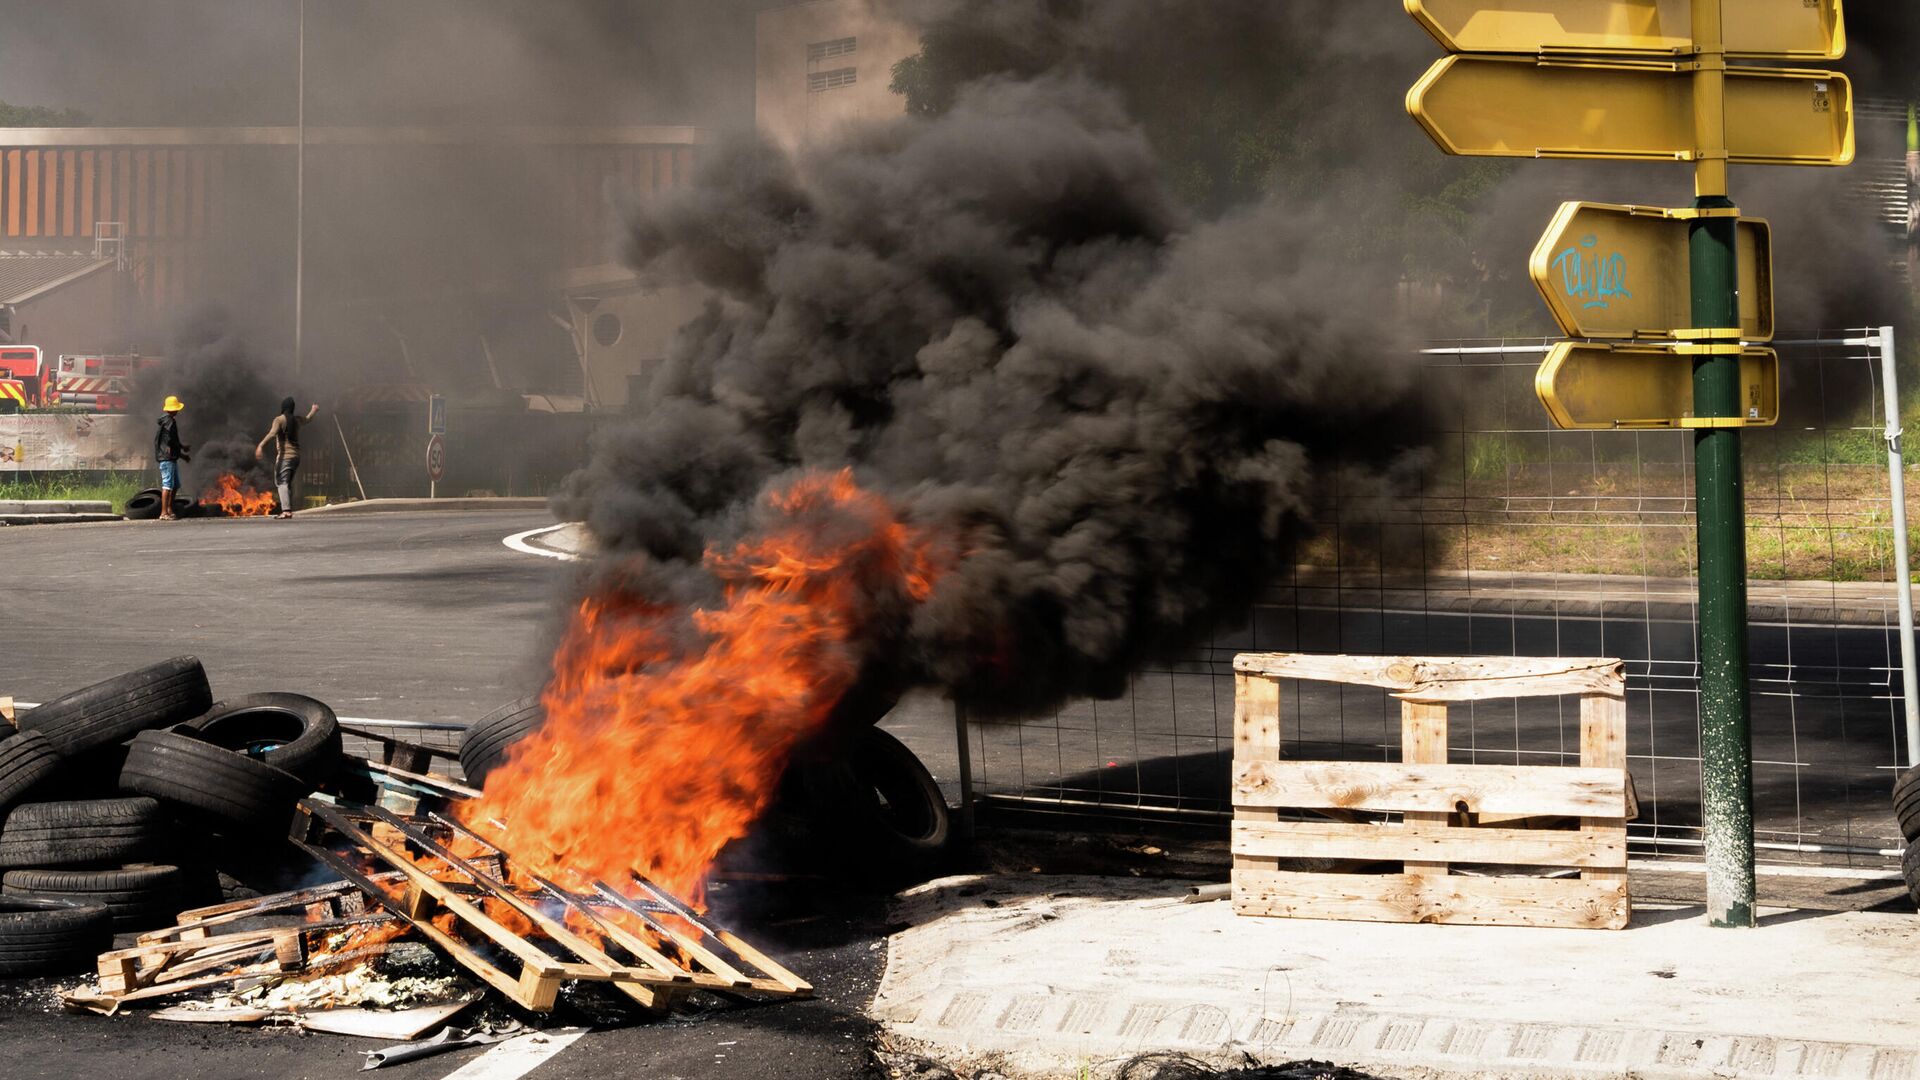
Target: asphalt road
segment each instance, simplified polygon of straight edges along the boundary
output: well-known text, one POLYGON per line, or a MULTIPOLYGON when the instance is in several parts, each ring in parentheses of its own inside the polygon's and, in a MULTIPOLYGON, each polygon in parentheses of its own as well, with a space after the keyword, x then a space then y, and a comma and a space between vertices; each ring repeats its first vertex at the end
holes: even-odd
POLYGON ((556 618, 568 565, 507 550, 501 537, 552 521, 545 513, 324 514, 291 521, 262 519, 119 523, 0 529, 0 564, 6 567, 0 648, 0 693, 36 702, 144 663, 178 654, 197 654, 206 666, 217 697, 273 690, 305 693, 326 700, 344 715, 431 721, 468 721, 538 685, 541 642, 556 618))
MULTIPOLYGON (((751 936, 815 983, 814 999, 735 1007, 715 1002, 712 1011, 654 1021, 609 1023, 609 1016, 558 1009, 550 1020, 552 1027, 585 1026, 592 1030, 528 1074, 539 1080, 573 1077, 796 1077, 845 1080, 875 1076, 869 1046, 874 1025, 861 1012, 877 988, 885 958, 879 913, 865 900, 830 912, 763 923, 751 936)), ((0 980, 0 1046, 6 1049, 0 1073, 12 1080, 68 1080, 80 1076, 124 1080, 336 1080, 360 1074, 365 1052, 390 1044, 375 1040, 233 1025, 176 1023, 147 1019, 138 1008, 114 1018, 64 1012, 54 994, 55 980, 0 980)), ((439 1080, 483 1057, 490 1047, 458 1049, 434 1058, 383 1068, 376 1075, 394 1080, 439 1080)), ((490 1074, 487 1080, 509 1080, 519 1073, 490 1074)))
MULTIPOLYGON (((574 567, 506 549, 503 537, 551 522, 539 513, 432 512, 318 516, 286 522, 264 520, 155 522, 0 529, 0 560, 10 575, 0 599, 0 694, 36 702, 153 660, 188 652, 203 659, 218 697, 283 689, 320 697, 348 717, 463 722, 539 686, 546 650, 574 567)), ((735 926, 815 983, 818 998, 597 1031, 566 1048, 535 1075, 753 1076, 860 1077, 870 1075, 869 1024, 861 1014, 884 966, 884 917, 875 899, 841 891, 823 895, 774 896, 778 911, 732 915, 735 926)), ((368 1040, 62 1013, 45 981, 0 983, 0 1075, 22 1079, 96 1075, 124 1080, 247 1077, 343 1077, 358 1071, 368 1040)), ((382 1072, 402 1080, 443 1077, 484 1051, 471 1049, 382 1072)), ((950 714, 935 712, 935 728, 953 761, 950 714)))
MULTIPOLYGON (((538 512, 323 515, 298 521, 197 521, 0 529, 0 693, 35 702, 158 658, 189 652, 203 658, 219 696, 290 689, 327 699, 345 716, 462 723, 540 685, 548 643, 575 566, 506 549, 502 538, 549 522, 538 512)), ((837 894, 788 898, 777 915, 732 920, 820 987, 820 999, 595 1032, 569 1047, 534 1075, 869 1076, 868 1024, 860 1015, 884 964, 885 917, 876 902, 837 894)), ((1880 831, 1893 739, 1886 694, 1855 679, 1888 668, 1889 636, 1874 629, 1804 625, 1755 629, 1756 670, 1794 676, 1754 703, 1762 827, 1807 829, 1837 839, 1880 831)), ((1629 750, 1642 793, 1683 808, 1698 780, 1690 675, 1693 631, 1684 622, 1318 610, 1286 614, 1287 628, 1267 627, 1258 641, 1219 642, 1223 655, 1241 647, 1360 652, 1614 654, 1630 661, 1629 750)), ((333 1037, 61 1014, 42 983, 0 985, 0 1044, 9 1047, 6 1077, 340 1077, 356 1071, 366 1042, 333 1037)), ((1216 679, 1200 668, 1199 714, 1170 673, 1168 697, 1151 690, 1054 720, 990 729, 979 738, 1013 737, 1026 781, 1124 800, 1130 791, 1217 797, 1228 771, 1222 757, 1192 751, 1223 731, 1216 679)), ((1289 735, 1297 751, 1391 741, 1397 728, 1372 696, 1315 691, 1293 705, 1289 735)), ((1508 747, 1565 741, 1567 715, 1551 703, 1479 708, 1460 721, 1480 760, 1499 760, 1508 747)), ((952 791, 956 765, 951 708, 935 698, 913 698, 886 721, 952 791)), ((440 1078, 482 1051, 468 1050, 388 1074, 440 1078)), ((996 746, 982 779, 1004 784, 1010 758, 996 746)), ((1684 811, 1666 810, 1666 820, 1687 825, 1684 811)))

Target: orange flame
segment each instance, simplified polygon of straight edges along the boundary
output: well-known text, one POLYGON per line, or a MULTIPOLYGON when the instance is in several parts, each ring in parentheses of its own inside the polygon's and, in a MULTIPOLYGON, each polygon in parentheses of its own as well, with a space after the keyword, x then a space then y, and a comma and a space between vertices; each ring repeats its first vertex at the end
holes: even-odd
POLYGON ((853 640, 878 596, 909 604, 927 599, 945 557, 931 537, 903 523, 886 499, 857 487, 849 472, 803 478, 768 500, 777 524, 726 553, 708 551, 706 564, 724 585, 724 603, 689 612, 614 590, 591 596, 579 606, 553 660, 553 677, 542 698, 547 719, 487 779, 483 796, 463 811, 473 827, 493 834, 524 868, 556 880, 568 870, 620 888, 634 872, 699 906, 704 880, 716 856, 765 810, 796 744, 820 730, 857 677, 853 640), (690 621, 699 643, 691 647, 675 644, 683 621, 690 621))
POLYGON ((202 494, 200 503, 216 505, 228 516, 235 517, 266 516, 273 512, 275 501, 274 493, 259 491, 243 486, 236 475, 228 473, 217 478, 211 490, 202 494))

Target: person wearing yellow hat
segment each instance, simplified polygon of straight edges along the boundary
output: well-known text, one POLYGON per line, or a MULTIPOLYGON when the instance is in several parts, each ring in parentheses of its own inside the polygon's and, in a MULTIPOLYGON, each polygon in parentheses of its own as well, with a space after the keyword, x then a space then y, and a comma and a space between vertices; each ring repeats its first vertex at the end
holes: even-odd
POLYGON ((155 439, 155 454, 161 477, 161 520, 177 520, 173 505, 179 486, 179 463, 191 460, 188 452, 191 448, 181 442, 178 429, 177 414, 185 408, 184 404, 177 396, 169 395, 165 400, 155 439))

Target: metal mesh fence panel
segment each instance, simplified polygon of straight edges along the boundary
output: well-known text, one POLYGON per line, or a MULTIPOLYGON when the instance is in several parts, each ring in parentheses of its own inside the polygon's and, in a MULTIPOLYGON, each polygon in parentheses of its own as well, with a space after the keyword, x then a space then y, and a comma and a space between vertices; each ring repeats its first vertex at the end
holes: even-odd
MULTIPOLYGON (((1420 491, 1388 499, 1328 493, 1316 510, 1320 530, 1286 580, 1265 591, 1245 620, 1202 645, 1141 668, 1119 699, 1073 702, 1048 715, 972 722, 968 739, 976 796, 1034 806, 1225 818, 1230 814, 1234 655, 1245 650, 1414 655, 1614 656, 1627 663, 1630 768, 1642 809, 1631 830, 1638 850, 1680 855, 1700 846, 1698 680, 1691 433, 1665 430, 1573 432, 1552 429, 1532 390, 1543 342, 1442 342, 1458 352, 1421 355, 1422 378, 1442 420, 1420 491)), ((1783 414, 1779 427, 1749 431, 1745 440, 1757 839, 1762 860, 1885 864, 1901 844, 1889 797, 1896 765, 1905 758, 1892 530, 1877 353, 1838 334, 1782 334, 1783 414)), ((1381 690, 1289 683, 1283 694, 1283 753, 1298 759, 1398 760, 1399 705, 1381 690)), ((1537 699, 1455 705, 1449 757, 1460 763, 1578 764, 1578 701, 1537 699)))

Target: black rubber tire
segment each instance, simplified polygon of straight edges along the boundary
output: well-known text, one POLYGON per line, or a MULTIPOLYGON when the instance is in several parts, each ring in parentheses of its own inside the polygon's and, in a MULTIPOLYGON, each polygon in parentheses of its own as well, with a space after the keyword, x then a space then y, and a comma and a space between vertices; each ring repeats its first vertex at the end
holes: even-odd
POLYGON ((284 769, 317 788, 331 779, 343 757, 342 738, 335 712, 328 705, 311 697, 288 693, 256 693, 216 704, 208 713, 187 723, 213 743, 284 769))
POLYGON ((50 738, 61 755, 72 756, 128 739, 140 731, 169 726, 206 713, 213 704, 205 671, 196 657, 181 656, 126 673, 63 696, 19 715, 20 730, 38 731, 50 738))
POLYGON ((0 976, 64 973, 93 970, 97 955, 110 947, 112 935, 110 914, 103 905, 63 900, 0 896, 0 976))
POLYGON ((186 893, 196 904, 210 904, 284 892, 338 879, 338 874, 292 843, 257 842, 248 844, 219 844, 189 855, 182 869, 186 893))
POLYGON ((1920 765, 1903 771, 1896 780, 1893 791, 1893 800, 1896 816, 1904 838, 1910 842, 1920 840, 1920 765))
POLYGON ((284 770, 212 743, 185 724, 168 731, 143 731, 133 739, 121 777, 121 788, 158 799, 190 814, 203 815, 216 832, 286 835, 296 801, 315 786, 284 770))
POLYGON ((153 520, 158 518, 161 512, 161 501, 160 488, 141 490, 128 499, 123 509, 123 517, 128 520, 153 520))
POLYGON ((114 933, 138 932, 171 926, 181 907, 182 872, 173 865, 147 864, 100 870, 25 869, 8 871, 0 880, 0 895, 12 897, 36 897, 102 904, 108 909, 114 933))
POLYGON ((483 787, 487 774, 506 760, 508 747, 538 728, 544 721, 544 710, 538 694, 516 700, 480 718, 463 733, 459 748, 459 758, 468 786, 483 787))
POLYGON ((1902 860, 1901 871, 1911 899, 1920 907, 1920 842, 1909 843, 1902 860))
POLYGON ((47 782, 61 768, 62 760, 51 741, 37 732, 19 732, 0 740, 0 817, 47 782))
POLYGON ((113 798, 121 797, 119 777, 128 749, 128 743, 113 743, 64 759, 60 777, 52 785, 58 792, 58 797, 67 800, 113 798))
POLYGON ((891 885, 926 879, 940 872, 951 858, 952 846, 951 812, 936 781, 917 757, 898 739, 876 726, 849 733, 838 751, 805 763, 802 782, 816 827, 827 839, 827 854, 841 862, 843 871, 878 884, 891 885))
POLYGON ((165 820, 156 801, 148 798, 117 798, 20 804, 11 810, 0 828, 0 868, 51 868, 124 864, 156 858, 166 851, 165 820))

